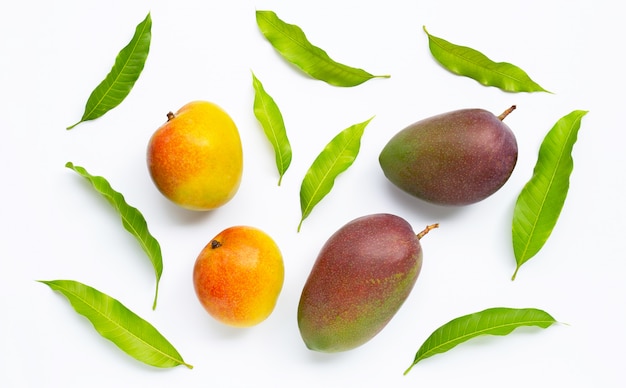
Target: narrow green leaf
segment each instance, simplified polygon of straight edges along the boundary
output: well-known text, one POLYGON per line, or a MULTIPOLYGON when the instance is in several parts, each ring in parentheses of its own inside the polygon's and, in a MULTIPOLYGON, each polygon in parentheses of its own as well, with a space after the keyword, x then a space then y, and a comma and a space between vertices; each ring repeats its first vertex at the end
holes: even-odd
POLYGON ((337 135, 327 144, 322 152, 318 155, 305 175, 301 185, 300 194, 300 199, 302 216, 298 228, 299 233, 304 219, 308 217, 312 210, 331 190, 334 184, 336 177, 347 169, 352 165, 358 154, 360 149, 360 141, 366 127, 373 118, 373 117, 363 122, 353 125, 345 129, 337 135))
POLYGON ((315 79, 321 80, 335 86, 349 87, 358 85, 374 78, 389 78, 389 75, 373 75, 362 69, 348 66, 335 61, 322 49, 310 43, 301 28, 295 25, 285 23, 272 11, 265 11, 257 10, 256 15, 257 24, 264 36, 281 55, 287 60, 315 79))
POLYGON ((283 117, 279 108, 272 97, 266 92, 261 82, 253 73, 253 85, 255 92, 254 105, 253 107, 255 116, 262 126, 266 136, 272 145, 275 153, 275 159, 279 174, 278 186, 280 186, 282 179, 290 164, 292 159, 292 151, 284 123, 283 117))
POLYGON ((182 357, 167 339, 149 323, 130 310, 117 300, 89 286, 72 280, 39 281, 52 289, 59 292, 67 298, 77 313, 81 314, 91 322, 100 335, 114 343, 118 347, 129 355, 142 362, 149 365, 162 368, 168 368, 183 365, 191 369, 193 366, 184 362, 182 357))
POLYGON ((416 353, 413 364, 404 372, 405 376, 419 361, 437 354, 443 353, 470 339, 483 335, 494 335, 503 336, 522 326, 536 326, 544 329, 557 322, 552 316, 544 311, 532 308, 521 309, 505 308, 491 308, 479 312, 459 317, 450 321, 437 329, 429 336, 416 353))
POLYGON ((66 162, 66 167, 72 169, 91 183, 95 190, 101 194, 117 211, 121 217, 124 228, 134 236, 140 244, 142 248, 148 256, 154 268, 156 277, 156 287, 153 308, 155 310, 157 301, 159 284, 163 269, 163 265, 160 244, 150 233, 147 226, 147 222, 139 210, 127 204, 122 194, 114 190, 104 177, 90 175, 83 167, 77 166, 70 162, 66 162))
POLYGON ((98 118, 117 106, 127 97, 141 73, 148 55, 151 41, 151 30, 152 22, 150 12, 141 23, 137 25, 134 35, 130 42, 119 52, 115 60, 113 67, 105 78, 92 92, 87 101, 82 118, 76 123, 67 127, 68 130, 73 128, 80 123, 98 118))
POLYGON ((561 118, 546 135, 540 147, 537 161, 531 178, 520 192, 515 205, 512 224, 512 240, 517 266, 512 278, 514 280, 520 267, 527 261, 537 254, 544 245, 553 231, 565 202, 569 188, 569 179, 573 169, 572 151, 580 128, 582 118, 586 115, 588 111, 576 110, 561 118))
POLYGON ((509 92, 549 92, 531 79, 526 72, 514 65, 506 62, 495 62, 480 52, 471 48, 454 44, 443 39, 432 35, 427 32, 425 25, 423 28, 428 37, 430 51, 434 58, 445 68, 458 75, 469 77, 486 86, 493 86, 509 92))

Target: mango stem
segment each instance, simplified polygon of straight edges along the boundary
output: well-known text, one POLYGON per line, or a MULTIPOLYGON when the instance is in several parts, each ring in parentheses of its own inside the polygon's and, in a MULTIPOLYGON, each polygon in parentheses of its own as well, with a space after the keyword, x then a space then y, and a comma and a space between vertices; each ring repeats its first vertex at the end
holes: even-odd
POLYGON ((172 120, 175 116, 173 112, 172 113, 171 111, 167 113, 167 120, 168 122, 172 120))
POLYGON ((439 225, 440 224, 437 223, 433 224, 426 226, 427 227, 416 235, 417 238, 420 239, 430 232, 431 230, 439 227, 439 225))
POLYGON ((506 110, 501 114, 498 117, 499 120, 503 121, 510 113, 516 109, 516 105, 512 105, 511 107, 506 110))

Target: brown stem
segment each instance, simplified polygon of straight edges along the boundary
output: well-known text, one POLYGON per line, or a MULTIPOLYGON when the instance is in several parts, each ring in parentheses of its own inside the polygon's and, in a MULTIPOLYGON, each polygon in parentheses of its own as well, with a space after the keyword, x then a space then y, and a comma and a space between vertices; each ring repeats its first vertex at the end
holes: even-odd
POLYGON ((430 232, 431 230, 439 227, 439 225, 440 224, 437 223, 433 224, 426 226, 427 227, 416 235, 418 239, 420 239, 430 232))
POLYGON ((218 248, 222 245, 219 241, 215 240, 212 240, 210 244, 211 244, 211 248, 214 249, 218 248))
POLYGON ((516 105, 512 105, 511 107, 506 110, 501 114, 498 117, 498 119, 502 121, 503 120, 514 110, 516 109, 516 105))
POLYGON ((167 121, 171 121, 175 116, 173 112, 171 112, 171 111, 167 113, 167 121))

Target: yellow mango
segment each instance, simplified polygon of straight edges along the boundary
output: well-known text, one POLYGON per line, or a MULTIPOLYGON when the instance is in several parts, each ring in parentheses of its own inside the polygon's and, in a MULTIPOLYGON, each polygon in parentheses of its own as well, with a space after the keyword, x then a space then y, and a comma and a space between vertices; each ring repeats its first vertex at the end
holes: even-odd
POLYGON ((168 121, 158 128, 149 141, 147 152, 147 162, 150 175, 157 188, 163 195, 176 204, 187 209, 203 211, 217 208, 232 200, 240 185, 243 169, 243 154, 241 140, 237 127, 229 115, 216 104, 205 101, 194 101, 185 105, 175 113, 167 113, 168 121))

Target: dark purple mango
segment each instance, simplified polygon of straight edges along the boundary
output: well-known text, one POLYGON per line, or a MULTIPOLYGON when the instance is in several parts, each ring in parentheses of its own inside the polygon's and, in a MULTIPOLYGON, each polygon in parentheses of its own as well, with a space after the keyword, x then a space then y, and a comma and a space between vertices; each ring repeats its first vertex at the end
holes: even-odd
POLYGON ((379 155, 379 163, 386 177, 395 185, 407 193, 429 202, 441 205, 468 205, 485 199, 500 189, 509 178, 517 162, 518 150, 514 132, 502 121, 516 106, 512 106, 500 116, 496 116, 490 112, 480 109, 462 109, 438 115, 416 122, 399 132, 388 142, 379 155))
POLYGON ((350 350, 367 342, 383 329, 399 309, 412 290, 421 269, 422 261, 422 251, 419 239, 407 221, 400 217, 389 214, 374 214, 358 218, 348 223, 333 234, 321 249, 302 291, 297 314, 299 330, 307 347, 312 350, 324 352, 336 352, 350 350))

